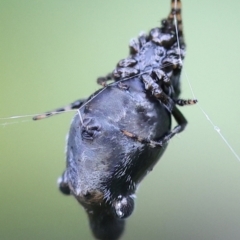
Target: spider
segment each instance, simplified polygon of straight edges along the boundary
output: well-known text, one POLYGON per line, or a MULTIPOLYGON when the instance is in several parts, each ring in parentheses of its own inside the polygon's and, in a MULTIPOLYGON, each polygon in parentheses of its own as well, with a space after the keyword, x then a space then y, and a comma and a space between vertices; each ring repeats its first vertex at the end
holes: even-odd
POLYGON ((68 136, 66 156, 66 168, 59 180, 59 187, 62 193, 69 195, 73 195, 84 208, 88 216, 91 230, 96 239, 113 240, 119 239, 124 230, 125 219, 131 215, 134 209, 135 193, 140 182, 154 166, 163 154, 171 138, 185 129, 187 123, 186 119, 178 109, 177 105, 182 106, 195 104, 198 100, 187 100, 179 99, 180 91, 180 77, 182 66, 182 61, 185 55, 185 45, 183 35, 180 0, 171 0, 171 12, 166 19, 162 20, 160 27, 153 28, 148 34, 141 33, 137 39, 132 39, 129 44, 130 50, 129 57, 119 61, 115 69, 104 77, 99 77, 96 82, 103 87, 87 98, 78 100, 66 106, 44 114, 36 116, 34 120, 42 119, 72 109, 78 109, 72 121, 68 136), (175 118, 178 125, 171 130, 171 115, 175 118), (108 84, 109 80, 114 82, 108 84))

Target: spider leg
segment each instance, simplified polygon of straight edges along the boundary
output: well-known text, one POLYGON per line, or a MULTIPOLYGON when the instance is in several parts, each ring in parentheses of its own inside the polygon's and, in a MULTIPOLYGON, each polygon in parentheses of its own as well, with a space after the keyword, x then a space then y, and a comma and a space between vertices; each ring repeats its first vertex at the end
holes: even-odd
POLYGON ((69 110, 78 109, 79 109, 86 100, 87 99, 80 99, 78 100, 77 100, 72 103, 70 103, 70 104, 60 108, 58 108, 54 110, 41 114, 37 115, 33 117, 33 120, 39 120, 47 118, 51 116, 53 116, 69 110))
POLYGON ((104 87, 108 84, 105 82, 112 80, 113 80, 113 78, 112 73, 107 74, 105 77, 98 77, 97 79, 97 83, 102 86, 104 87))
POLYGON ((196 104, 198 101, 197 99, 190 99, 186 100, 182 99, 175 99, 177 100, 172 100, 174 101, 176 105, 183 106, 196 104))
POLYGON ((178 109, 175 105, 172 111, 172 114, 178 125, 174 127, 172 131, 171 131, 164 137, 162 141, 164 142, 168 142, 174 135, 179 133, 183 131, 185 128, 187 124, 187 120, 186 119, 183 115, 178 109))
POLYGON ((157 77, 158 81, 160 81, 165 85, 168 87, 171 87, 171 83, 170 79, 164 71, 160 69, 156 68, 151 72, 155 73, 155 74, 157 77))
POLYGON ((163 90, 161 88, 152 77, 148 74, 143 74, 142 77, 143 81, 145 85, 145 89, 147 90, 151 90, 153 95, 154 96, 162 102, 171 114, 173 108, 175 104, 169 96, 165 94, 163 90))
POLYGON ((123 134, 127 136, 128 137, 132 138, 139 142, 144 144, 148 144, 152 147, 161 147, 165 145, 172 137, 181 132, 184 130, 187 124, 187 121, 183 115, 177 108, 175 105, 172 111, 172 114, 176 121, 177 121, 178 125, 174 127, 175 128, 171 131, 161 139, 159 141, 155 141, 151 140, 148 138, 143 138, 133 133, 131 133, 125 130, 121 130, 123 134))
POLYGON ((174 20, 174 16, 176 13, 177 27, 178 31, 178 35, 182 37, 183 35, 182 19, 181 12, 181 1, 179 0, 175 1, 177 0, 172 0, 171 3, 171 11, 167 19, 170 24, 171 22, 173 26, 174 20))
MULTIPOLYGON (((167 96, 168 94, 168 96, 172 96, 173 92, 174 94, 174 89, 172 85, 171 80, 167 73, 166 73, 162 70, 158 68, 154 68, 152 71, 153 75, 154 73, 156 77, 156 82, 159 82, 159 84, 163 84, 168 90, 167 96)), ((171 73, 172 75, 172 72, 171 73)))
POLYGON ((162 139, 158 141, 154 141, 149 139, 150 138, 144 138, 137 135, 133 133, 129 132, 125 130, 121 130, 123 134, 143 144, 147 144, 154 148, 155 147, 163 147, 163 145, 167 143, 169 139, 170 139, 177 133, 173 133, 172 131, 162 139))
POLYGON ((129 132, 125 130, 121 130, 123 134, 139 142, 144 144, 145 143, 151 145, 152 147, 156 147, 157 146, 162 147, 164 143, 163 143, 160 141, 158 141, 160 142, 151 140, 148 138, 144 138, 137 135, 133 133, 129 132))
MULTIPOLYGON (((138 70, 133 67, 137 64, 137 61, 135 59, 131 58, 126 58, 121 60, 120 60, 117 65, 117 66, 112 73, 107 74, 105 77, 100 77, 97 79, 97 83, 104 87, 108 84, 105 82, 112 80, 117 81, 124 78, 136 75, 138 72, 138 70)), ((143 36, 140 37, 143 38, 143 36)))

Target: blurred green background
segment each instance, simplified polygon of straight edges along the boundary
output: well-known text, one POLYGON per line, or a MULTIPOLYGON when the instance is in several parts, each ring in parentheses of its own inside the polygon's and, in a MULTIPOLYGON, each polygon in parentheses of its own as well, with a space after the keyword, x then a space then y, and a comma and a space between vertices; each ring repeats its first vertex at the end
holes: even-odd
MULTIPOLYGON (((129 39, 138 35, 141 30, 147 30, 158 25, 160 20, 169 13, 169 0, 123 0, 119 1, 81 0, 0 0, 0 117, 39 113, 59 107, 79 98, 87 96, 98 88, 95 79, 111 71, 119 60, 127 56, 129 39)), ((240 239, 240 163, 232 154, 197 106, 182 108, 182 111, 190 123, 185 132, 171 140, 168 149, 158 164, 141 185, 137 195, 137 205, 134 213, 128 220, 124 240, 136 239, 185 240, 240 239)), ((0 240, 50 240, 55 239, 88 240, 92 239, 85 213, 72 197, 64 197, 57 191, 56 180, 65 167, 64 158, 65 137, 74 113, 68 113, 35 123, 29 119, 0 120, 0 240)), ((200 105, 220 128, 235 150, 240 154, 239 138, 240 132, 239 122, 240 118, 239 94, 240 80, 240 26, 240 0, 229 1, 207 0, 197 1, 183 0, 183 17, 187 52, 182 79, 182 98, 193 98, 187 82, 186 73, 190 80, 200 105)))

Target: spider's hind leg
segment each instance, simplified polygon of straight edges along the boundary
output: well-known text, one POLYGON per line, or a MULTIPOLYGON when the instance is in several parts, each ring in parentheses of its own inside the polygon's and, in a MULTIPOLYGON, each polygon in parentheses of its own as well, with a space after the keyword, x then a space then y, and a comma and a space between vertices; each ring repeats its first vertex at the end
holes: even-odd
POLYGON ((187 124, 187 120, 186 119, 183 115, 178 109, 175 105, 172 111, 172 114, 178 125, 173 128, 173 130, 168 133, 161 141, 161 142, 165 143, 169 141, 172 137, 181 132, 184 130, 187 124))
POLYGON ((152 147, 161 147, 165 145, 172 137, 181 132, 184 130, 187 124, 187 121, 183 115, 177 108, 175 105, 172 111, 172 114, 176 121, 178 125, 171 131, 158 141, 154 141, 149 139, 150 138, 143 138, 133 133, 129 132, 125 130, 122 130, 122 133, 128 137, 129 137, 136 140, 137 141, 143 143, 148 144, 152 147))
POLYGON ((72 103, 70 103, 70 104, 60 108, 58 108, 54 110, 41 114, 37 115, 33 117, 33 120, 39 120, 47 118, 61 113, 64 112, 75 109, 79 109, 86 100, 87 99, 81 99, 77 100, 72 103))

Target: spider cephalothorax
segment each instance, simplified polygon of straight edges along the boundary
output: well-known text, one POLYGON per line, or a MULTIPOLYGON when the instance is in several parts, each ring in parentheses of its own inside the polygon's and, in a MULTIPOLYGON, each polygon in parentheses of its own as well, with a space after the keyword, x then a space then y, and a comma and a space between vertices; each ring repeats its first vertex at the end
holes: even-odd
MULTIPOLYGON (((104 77, 98 78, 98 83, 105 85, 106 82, 110 80, 118 81, 135 76, 138 76, 145 83, 145 89, 151 91, 152 95, 159 99, 170 111, 172 111, 174 103, 173 101, 179 97, 180 91, 180 76, 182 65, 182 61, 185 55, 185 45, 182 32, 181 7, 180 1, 172 1, 172 9, 167 19, 162 20, 161 27, 157 27, 150 30, 149 34, 141 33, 138 38, 130 40, 130 53, 129 57, 119 61, 113 72, 104 77), (176 26, 174 20, 176 20, 176 26)), ((179 101, 175 102, 177 105, 179 101)))

